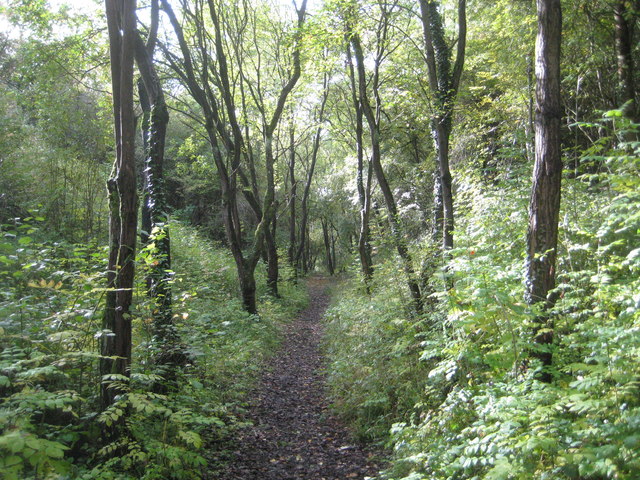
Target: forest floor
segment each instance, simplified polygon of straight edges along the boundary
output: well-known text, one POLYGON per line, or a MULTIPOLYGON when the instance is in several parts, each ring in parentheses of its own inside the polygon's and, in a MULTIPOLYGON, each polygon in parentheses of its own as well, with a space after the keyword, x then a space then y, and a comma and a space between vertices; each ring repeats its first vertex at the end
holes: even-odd
POLYGON ((227 466, 215 478, 221 480, 333 480, 363 479, 375 476, 382 466, 378 462, 380 453, 356 444, 348 429, 330 412, 324 370, 324 360, 320 347, 323 333, 321 320, 330 300, 325 290, 329 280, 313 276, 308 282, 310 304, 295 321, 284 328, 282 348, 266 366, 257 388, 251 397, 247 417, 252 426, 242 429, 230 449, 227 466))

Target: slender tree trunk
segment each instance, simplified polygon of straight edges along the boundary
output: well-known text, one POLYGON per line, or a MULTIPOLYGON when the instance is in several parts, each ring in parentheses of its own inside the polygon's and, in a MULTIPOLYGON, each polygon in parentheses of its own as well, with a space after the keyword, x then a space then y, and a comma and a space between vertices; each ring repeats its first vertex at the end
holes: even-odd
POLYGON ((365 184, 364 163, 364 146, 363 142, 364 130, 364 122, 362 106, 358 96, 358 86, 354 69, 350 43, 347 43, 347 50, 348 66, 351 88, 352 102, 356 118, 355 126, 356 142, 357 168, 357 185, 360 208, 360 224, 358 240, 358 249, 362 272, 367 292, 370 292, 370 283, 373 276, 373 265, 371 253, 370 236, 370 221, 371 201, 370 197, 372 180, 372 172, 371 163, 367 161, 366 176, 366 182, 365 184))
MULTIPOLYGON (((137 226, 137 198, 135 164, 135 119, 133 107, 133 74, 136 33, 135 0, 107 0, 105 4, 108 24, 112 80, 114 124, 116 144, 116 158, 112 175, 108 182, 110 213, 110 246, 106 308, 103 323, 104 332, 101 344, 101 375, 116 374, 129 377, 131 358, 131 328, 130 307, 132 302, 137 226)), ((112 404, 119 392, 103 381, 101 391, 101 401, 103 409, 112 404)))
POLYGON ((330 276, 332 276, 335 274, 333 261, 331 253, 331 242, 329 234, 329 229, 327 224, 327 220, 321 217, 321 223, 323 234, 326 258, 327 269, 330 276))
POLYGON ((276 298, 280 297, 278 290, 279 270, 278 254, 275 240, 277 221, 276 216, 274 215, 269 229, 266 231, 265 242, 267 250, 267 284, 270 294, 276 298))
POLYGON ((337 229, 335 237, 333 233, 335 229, 333 225, 331 225, 332 229, 331 230, 331 255, 333 263, 334 270, 338 269, 337 268, 336 249, 336 240, 338 236, 337 233, 337 229))
MULTIPOLYGON (((351 37, 351 43, 354 49, 358 79, 360 98, 364 116, 369 126, 371 147, 371 164, 382 193, 388 213, 388 220, 396 249, 401 261, 415 312, 421 314, 423 305, 420 288, 413 265, 413 261, 406 242, 398 213, 395 199, 381 163, 380 136, 379 122, 368 98, 366 76, 364 66, 364 56, 359 37, 355 32, 351 37)), ((378 98, 377 81, 373 81, 374 96, 378 98)), ((378 77, 376 72, 373 77, 378 77)))
POLYGON ((319 123, 313 141, 311 160, 301 201, 300 240, 296 254, 295 264, 298 269, 300 264, 304 265, 303 269, 305 274, 308 270, 308 262, 304 261, 303 254, 308 247, 308 236, 309 232, 308 221, 308 201, 318 156, 322 131, 322 124, 324 117, 324 112, 328 95, 328 77, 325 73, 323 95, 319 111, 318 118, 319 123))
POLYGON ((289 179, 290 183, 289 200, 289 242, 288 255, 289 263, 296 275, 298 268, 295 267, 297 230, 296 221, 297 207, 296 209, 297 193, 297 183, 295 173, 296 160, 295 143, 295 136, 294 121, 292 117, 290 131, 289 133, 290 137, 289 167, 289 179))
POLYGON ((442 225, 442 245, 445 251, 453 248, 454 214, 452 180, 449 163, 449 145, 451 129, 451 122, 450 117, 437 121, 435 138, 437 147, 438 176, 437 180, 441 197, 442 213, 442 218, 438 219, 438 223, 442 225))
MULTIPOLYGON (((245 195, 259 218, 251 251, 246 254, 242 251, 243 233, 237 201, 239 175, 241 183, 246 183, 242 169, 242 159, 251 160, 250 149, 239 121, 235 93, 239 86, 231 83, 238 79, 233 73, 239 73, 239 81, 243 82, 241 64, 238 72, 231 71, 227 56, 227 38, 225 12, 215 0, 196 2, 197 16, 204 18, 207 12, 212 27, 210 32, 203 32, 203 22, 192 24, 196 29, 201 43, 191 48, 185 37, 183 27, 167 0, 160 0, 176 35, 182 58, 163 46, 165 55, 172 68, 183 81, 194 99, 202 109, 208 138, 211 145, 222 191, 225 227, 230 249, 235 260, 244 308, 251 313, 257 313, 254 272, 264 246, 275 210, 275 193, 274 160, 272 146, 274 135, 287 99, 299 79, 300 73, 300 36, 306 13, 306 0, 302 1, 301 7, 296 10, 298 19, 295 45, 292 54, 293 67, 290 77, 281 90, 272 117, 262 125, 265 145, 265 164, 266 190, 261 205, 245 191, 245 195), (199 50, 199 61, 195 61, 191 52, 193 48, 199 50), (215 51, 215 57, 211 57, 211 50, 215 51), (214 87, 219 98, 214 93, 214 87), (222 150, 227 157, 223 157, 222 150)), ((250 174, 255 177, 254 165, 249 163, 250 174)), ((264 104, 258 107, 264 109, 264 104)))
MULTIPOLYGON (((541 304, 544 311, 555 303, 555 296, 550 294, 555 287, 555 277, 562 168, 560 131, 562 115, 560 80, 561 10, 560 0, 537 0, 538 20, 538 31, 536 43, 536 71, 537 83, 536 90, 535 161, 532 191, 529 209, 529 226, 527 236, 526 283, 526 299, 529 304, 541 304)), ((531 356, 541 361, 543 368, 537 377, 544 382, 551 381, 551 375, 547 368, 552 364, 553 321, 547 314, 538 318, 534 333, 535 344, 531 356)))

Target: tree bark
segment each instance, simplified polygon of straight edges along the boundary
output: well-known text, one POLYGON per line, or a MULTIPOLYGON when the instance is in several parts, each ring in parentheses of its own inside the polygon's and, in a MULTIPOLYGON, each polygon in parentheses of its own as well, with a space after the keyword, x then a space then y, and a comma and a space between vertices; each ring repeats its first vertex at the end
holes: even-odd
MULTIPOLYGON (((198 3, 199 10, 196 16, 205 17, 205 3, 213 29, 211 33, 203 31, 204 26, 200 24, 195 25, 201 64, 196 64, 182 26, 167 0, 161 0, 176 35, 182 59, 172 53, 166 46, 162 47, 171 67, 185 85, 203 112, 207 134, 220 180, 223 203, 225 228, 230 249, 235 260, 243 303, 246 310, 251 313, 257 313, 255 286, 255 269, 268 236, 275 210, 275 178, 274 171, 273 138, 288 97, 295 86, 300 75, 300 48, 299 33, 306 16, 306 0, 297 11, 298 21, 298 33, 292 55, 293 70, 278 96, 275 109, 268 122, 264 116, 263 135, 265 146, 265 167, 266 187, 264 196, 260 205, 255 190, 242 189, 244 194, 258 218, 251 250, 247 254, 242 250, 244 237, 238 206, 238 176, 246 188, 247 181, 242 169, 242 159, 248 160, 251 177, 256 178, 249 146, 238 117, 235 93, 237 85, 231 83, 238 79, 230 69, 225 46, 225 19, 219 15, 224 14, 214 0, 198 3), (210 55, 209 46, 214 50, 215 56, 210 55), (212 88, 217 89, 218 98, 212 88), (215 66, 209 63, 215 61, 215 66)), ((245 80, 240 70, 240 82, 245 80)), ((264 105, 257 106, 264 112, 264 105)))
POLYGON ((290 267, 293 269, 295 275, 297 276, 297 268, 295 268, 297 233, 296 219, 297 209, 296 205, 297 199, 297 182, 295 174, 296 159, 295 142, 295 135, 294 120, 292 116, 289 134, 290 151, 289 152, 289 180, 290 184, 289 197, 289 239, 288 258, 290 267))
POLYGON ((331 247, 331 242, 327 220, 321 217, 321 225, 322 227, 326 259, 327 269, 330 276, 334 276, 335 273, 331 247))
POLYGON ((635 95, 634 75, 633 44, 633 38, 632 24, 630 20, 632 14, 627 6, 629 0, 617 0, 614 6, 615 30, 615 41, 617 57, 618 86, 620 101, 624 106, 623 110, 626 116, 634 121, 638 118, 635 95))
MULTIPOLYGON (((105 5, 108 25, 113 96, 113 110, 116 147, 116 158, 111 177, 108 182, 110 213, 110 249, 107 279, 108 288, 102 334, 100 370, 103 376, 113 374, 129 376, 131 359, 131 328, 130 307, 132 302, 137 226, 137 199, 135 161, 135 119, 133 105, 133 75, 136 34, 135 0, 106 0, 105 5)), ((112 404, 119 392, 104 380, 101 389, 101 404, 104 409, 112 404)))
POLYGON ((277 218, 274 214, 272 218, 271 224, 266 233, 265 241, 267 252, 267 284, 269 292, 274 298, 280 298, 278 289, 279 273, 279 262, 276 242, 275 239, 277 227, 277 218))
MULTIPOLYGON (((399 217, 395 199, 381 163, 380 132, 379 119, 373 109, 367 91, 367 83, 364 64, 364 55, 358 33, 352 33, 350 42, 353 47, 356 60, 356 65, 360 98, 360 102, 369 127, 371 147, 371 164, 382 193, 388 213, 388 220, 396 249, 401 261, 406 277, 408 287, 412 301, 413 308, 417 314, 422 312, 423 304, 420 288, 413 265, 413 260, 409 251, 399 217)), ((377 57, 372 88, 374 96, 378 99, 378 72, 380 56, 377 57)), ((376 108, 379 112, 379 103, 376 108)))
MULTIPOLYGON (((171 255, 167 197, 163 169, 164 163, 165 140, 169 116, 164 95, 153 61, 158 25, 159 9, 158 0, 153 0, 152 5, 152 20, 147 44, 137 35, 135 58, 141 77, 138 83, 140 104, 143 112, 142 133, 145 156, 144 173, 144 194, 142 208, 142 242, 146 245, 153 240, 154 248, 148 253, 152 257, 148 264, 149 272, 147 276, 147 294, 155 302, 152 310, 153 326, 153 340, 156 350, 154 362, 160 366, 183 365, 187 359, 180 342, 173 320, 171 281, 171 255)), ((172 382, 175 375, 169 367, 165 373, 165 379, 172 382)))
POLYGON ((366 184, 364 178, 364 147, 363 143, 364 129, 363 107, 358 97, 358 86, 354 69, 350 43, 347 43, 347 49, 348 69, 350 81, 352 102, 355 114, 356 153, 357 157, 357 185, 360 208, 360 225, 358 239, 358 250, 365 287, 368 293, 370 292, 370 285, 373 274, 373 264, 371 252, 370 235, 370 225, 372 172, 371 163, 367 161, 366 176, 366 184))
POLYGON ((466 45, 466 0, 458 0, 458 34, 456 58, 452 68, 452 53, 445 36, 443 21, 439 11, 439 2, 432 0, 420 0, 421 16, 425 46, 424 58, 427 65, 430 88, 434 96, 434 110, 432 118, 432 135, 436 147, 437 159, 437 173, 434 184, 434 236, 442 236, 441 240, 444 251, 450 250, 453 246, 454 214, 453 192, 449 161, 449 150, 453 110, 464 65, 466 45))
POLYGON ((308 202, 319 151, 321 136, 323 128, 324 113, 329 91, 329 77, 325 73, 323 81, 323 93, 317 119, 318 123, 314 137, 313 142, 310 165, 307 175, 300 206, 301 214, 300 223, 300 242, 295 257, 295 263, 296 269, 300 269, 301 264, 304 274, 309 270, 308 261, 309 256, 307 252, 309 246, 309 234, 308 217, 309 211, 308 206, 308 202))
MULTIPOLYGON (((529 224, 527 236, 526 281, 526 301, 532 305, 539 304, 545 312, 555 303, 555 296, 549 293, 555 288, 555 275, 562 172, 561 143, 560 131, 562 115, 560 80, 561 12, 560 0, 537 0, 538 20, 538 31, 536 43, 536 79, 535 164, 533 174, 533 183, 529 209, 529 224)), ((536 321, 532 357, 539 360, 543 367, 537 378, 548 383, 552 379, 548 367, 552 364, 553 322, 549 315, 543 314, 536 321)))

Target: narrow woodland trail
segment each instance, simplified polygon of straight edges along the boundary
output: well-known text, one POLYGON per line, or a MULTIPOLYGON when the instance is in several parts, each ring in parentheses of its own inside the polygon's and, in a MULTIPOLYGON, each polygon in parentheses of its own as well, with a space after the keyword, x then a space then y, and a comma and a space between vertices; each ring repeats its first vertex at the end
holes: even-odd
POLYGON ((318 347, 322 336, 321 318, 330 300, 324 291, 328 280, 321 278, 311 278, 308 283, 310 298, 310 306, 301 313, 296 321, 286 327, 281 351, 277 354, 266 368, 255 395, 251 400, 249 419, 254 425, 242 431, 233 449, 228 468, 217 478, 224 480, 325 480, 362 479, 375 475, 378 471, 373 455, 354 443, 347 429, 329 413, 325 392, 325 381, 322 371, 323 359, 318 347))

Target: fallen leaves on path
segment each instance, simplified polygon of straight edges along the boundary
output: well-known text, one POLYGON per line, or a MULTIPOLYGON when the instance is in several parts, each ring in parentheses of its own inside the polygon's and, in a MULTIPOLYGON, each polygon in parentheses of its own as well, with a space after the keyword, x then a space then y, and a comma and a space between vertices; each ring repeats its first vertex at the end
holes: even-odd
POLYGON ((329 411, 325 390, 325 379, 322 372, 323 360, 319 347, 322 335, 321 318, 328 304, 328 298, 324 291, 326 280, 315 278, 309 281, 310 305, 285 331, 282 349, 265 369, 262 379, 253 399, 248 418, 254 425, 242 430, 232 453, 228 467, 217 479, 224 480, 327 480, 362 479, 375 476, 380 468, 372 461, 373 455, 359 445, 354 444, 349 432, 329 411))

